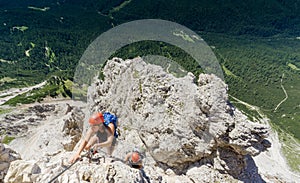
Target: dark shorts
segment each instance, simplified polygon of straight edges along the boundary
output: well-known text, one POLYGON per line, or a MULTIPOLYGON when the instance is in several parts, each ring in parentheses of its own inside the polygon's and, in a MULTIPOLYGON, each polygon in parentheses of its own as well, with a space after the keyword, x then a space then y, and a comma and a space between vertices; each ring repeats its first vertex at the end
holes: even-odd
POLYGON ((140 169, 144 166, 140 165, 131 164, 131 167, 136 169, 140 169))
POLYGON ((116 137, 114 137, 112 144, 112 146, 116 146, 117 142, 116 137))
MULTIPOLYGON (((103 133, 97 132, 96 135, 98 138, 98 143, 101 143, 106 141, 107 140, 107 136, 106 133, 103 133)), ((117 143, 116 137, 114 137, 112 144, 112 146, 115 146, 117 143)))

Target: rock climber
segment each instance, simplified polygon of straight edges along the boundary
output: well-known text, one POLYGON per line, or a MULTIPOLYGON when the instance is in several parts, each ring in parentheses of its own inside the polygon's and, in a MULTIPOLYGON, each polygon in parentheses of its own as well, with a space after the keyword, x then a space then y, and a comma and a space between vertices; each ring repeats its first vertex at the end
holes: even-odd
POLYGON ((96 149, 100 148, 101 147, 106 147, 107 149, 107 154, 111 157, 113 151, 116 144, 116 137, 115 135, 116 131, 116 127, 114 123, 105 121, 106 118, 105 118, 101 112, 97 112, 92 115, 89 119, 89 125, 90 127, 85 136, 76 153, 70 158, 69 163, 73 163, 80 158, 80 155, 83 150, 96 149))
POLYGON ((148 183, 150 183, 150 179, 146 174, 144 170, 143 160, 144 156, 138 148, 134 148, 133 151, 126 154, 124 161, 131 167, 139 170, 142 180, 146 179, 148 183))
POLYGON ((138 149, 135 148, 132 152, 127 153, 124 160, 127 164, 133 168, 140 169, 144 168, 143 167, 142 156, 138 149))

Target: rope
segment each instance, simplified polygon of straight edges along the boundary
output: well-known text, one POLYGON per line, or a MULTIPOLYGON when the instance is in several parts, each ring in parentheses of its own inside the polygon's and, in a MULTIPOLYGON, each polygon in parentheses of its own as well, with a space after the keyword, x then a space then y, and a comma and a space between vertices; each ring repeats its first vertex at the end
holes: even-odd
POLYGON ((83 157, 86 157, 91 158, 91 151, 88 151, 88 152, 81 157, 81 158, 77 159, 77 160, 67 167, 61 172, 58 174, 47 183, 50 183, 54 181, 67 170, 71 168, 74 164, 83 159, 82 158, 83 157))

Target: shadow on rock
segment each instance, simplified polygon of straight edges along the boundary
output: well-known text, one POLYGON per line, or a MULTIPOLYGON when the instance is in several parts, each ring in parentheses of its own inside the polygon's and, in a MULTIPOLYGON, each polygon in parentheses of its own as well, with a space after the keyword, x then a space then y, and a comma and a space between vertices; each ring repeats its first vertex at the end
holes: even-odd
POLYGON ((262 178, 260 174, 258 172, 258 168, 255 163, 253 159, 250 155, 241 155, 228 148, 221 149, 219 149, 217 154, 219 158, 216 159, 215 163, 220 165, 222 165, 218 167, 220 172, 223 173, 227 173, 236 179, 240 180, 246 183, 254 182, 259 183, 263 183, 265 182, 262 178))

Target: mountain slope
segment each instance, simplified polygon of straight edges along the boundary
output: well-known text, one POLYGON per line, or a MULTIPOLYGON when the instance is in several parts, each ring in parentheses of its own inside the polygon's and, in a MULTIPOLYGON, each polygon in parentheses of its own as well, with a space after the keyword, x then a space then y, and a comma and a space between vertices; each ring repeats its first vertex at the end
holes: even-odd
MULTIPOLYGON (((32 85, 39 83, 54 75, 62 76, 63 78, 72 80, 74 71, 81 56, 90 43, 102 33, 117 25, 133 20, 147 18, 158 18, 177 22, 190 28, 202 36, 211 47, 215 47, 214 52, 219 57, 220 64, 227 73, 232 73, 226 76, 226 82, 229 86, 229 94, 252 105, 259 107, 271 120, 273 127, 282 133, 282 140, 295 145, 288 137, 296 138, 299 142, 299 93, 300 89, 299 82, 300 54, 299 37, 300 23, 299 19, 300 9, 299 0, 272 0, 268 1, 262 0, 255 1, 219 0, 210 1, 198 0, 185 1, 177 0, 158 0, 154 1, 144 0, 105 0, 101 1, 95 0, 83 1, 61 0, 56 1, 50 0, 38 1, 28 0, 22 1, 18 0, 0 1, 0 90, 16 87, 32 85), (274 111, 278 104, 286 97, 281 85, 287 90, 288 98, 274 111)), ((158 42, 156 45, 146 50, 145 46, 137 46, 130 50, 120 50, 122 58, 132 58, 153 53, 157 53, 172 59, 178 54, 177 58, 182 60, 187 56, 176 50, 158 42)), ((242 110, 252 119, 257 119, 260 115, 235 101, 237 106, 242 110)), ((294 163, 294 167, 299 170, 299 161, 298 154, 296 151, 296 157, 289 161, 294 163)), ((289 145, 289 149, 295 149, 289 145)))
MULTIPOLYGON (((96 80, 89 90, 89 112, 85 111, 85 122, 91 112, 98 110, 109 110, 118 115, 121 134, 118 140, 118 144, 114 153, 115 161, 111 163, 101 148, 99 152, 100 160, 94 163, 87 158, 80 161, 58 178, 58 182, 76 182, 80 181, 101 182, 110 181, 121 182, 125 180, 129 182, 142 181, 143 177, 139 175, 139 172, 122 163, 121 159, 125 156, 126 152, 137 146, 144 148, 146 154, 144 170, 152 182, 206 182, 224 181, 228 182, 241 181, 246 182, 251 181, 260 182, 289 181, 298 179, 282 169, 274 169, 262 175, 252 157, 264 152, 270 145, 267 139, 268 126, 249 121, 239 110, 235 109, 228 103, 225 83, 213 75, 200 75, 198 87, 193 81, 194 76, 190 74, 181 78, 176 78, 159 67, 145 63, 139 58, 135 59, 124 61, 120 59, 114 59, 108 62, 104 70, 105 79, 102 81, 96 80)), ((57 129, 64 129, 53 132, 51 128, 47 131, 33 129, 34 136, 39 136, 31 149, 39 148, 44 154, 39 153, 38 158, 34 161, 19 160, 13 161, 5 179, 7 182, 20 181, 46 182, 63 170, 67 159, 71 153, 63 149, 49 153, 50 148, 47 144, 59 143, 57 145, 62 146, 55 137, 58 133, 65 134, 58 137, 68 139, 75 134, 81 134, 80 129, 84 129, 88 124, 82 124, 83 114, 74 108, 63 115, 64 110, 60 108, 52 108, 54 114, 41 127, 55 123, 57 129), (45 136, 49 137, 46 143, 45 136), (19 167, 28 167, 23 169, 19 167)), ((28 143, 32 138, 25 136, 21 139, 29 138, 28 143)), ((17 147, 19 143, 12 143, 17 147)), ((33 154, 38 152, 32 150, 33 154)))

